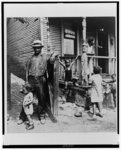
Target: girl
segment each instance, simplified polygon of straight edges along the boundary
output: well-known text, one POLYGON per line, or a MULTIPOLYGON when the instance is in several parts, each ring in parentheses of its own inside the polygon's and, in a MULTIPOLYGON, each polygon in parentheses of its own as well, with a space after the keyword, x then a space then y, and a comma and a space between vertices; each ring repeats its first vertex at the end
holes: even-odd
POLYGON ((65 60, 65 64, 63 64, 60 60, 59 58, 59 63, 64 67, 65 75, 65 88, 67 88, 68 84, 72 79, 72 67, 76 60, 77 60, 78 56, 74 59, 74 61, 70 63, 70 60, 65 60))
POLYGON ((96 105, 98 108, 99 112, 98 116, 103 117, 102 112, 102 105, 103 97, 102 82, 102 78, 100 74, 101 70, 102 69, 98 66, 96 67, 94 67, 94 74, 91 76, 90 81, 91 85, 92 83, 91 96, 91 100, 93 107, 93 119, 96 119, 96 105))
MULTIPOLYGON (((59 58, 59 63, 63 66, 65 73, 65 89, 63 94, 66 95, 64 94, 68 95, 66 94, 67 92, 67 88, 70 81, 72 81, 72 67, 76 60, 77 60, 78 56, 74 59, 74 61, 70 63, 70 60, 65 60, 65 64, 63 64, 60 60, 59 58)), ((65 96, 62 96, 62 99, 65 104, 66 100, 65 96)))
POLYGON ((84 42, 82 46, 83 46, 82 56, 81 57, 81 61, 82 73, 81 71, 82 79, 82 85, 88 85, 88 75, 89 73, 88 68, 88 64, 87 51, 87 44, 85 43, 84 42))

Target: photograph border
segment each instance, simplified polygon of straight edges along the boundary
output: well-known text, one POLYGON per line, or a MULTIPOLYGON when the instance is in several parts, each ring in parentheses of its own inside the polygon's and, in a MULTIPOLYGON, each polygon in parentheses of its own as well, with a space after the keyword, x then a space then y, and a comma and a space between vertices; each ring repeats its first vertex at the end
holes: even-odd
MULTIPOLYGON (((43 2, 45 1, 39 2, 23 2, 17 1, 19 2, 14 2, 10 1, 12 2, 1 2, 2 6, 1 4, 2 10, 1 8, 2 15, 1 19, 2 27, 2 60, 2 117, 2 135, 5 135, 5 80, 4 65, 6 64, 4 58, 5 55, 4 50, 5 47, 4 42, 4 8, 5 4, 38 4, 57 4, 61 3, 66 4, 73 3, 71 4, 80 3, 116 3, 117 9, 117 42, 117 75, 117 134, 119 134, 119 75, 120 77, 119 72, 119 1, 83 1, 81 2, 77 1, 73 2, 69 1, 53 1, 43 2)), ((78 145, 70 145, 66 144, 68 145, 3 145, 3 148, 119 148, 119 146, 118 144, 114 145, 104 144, 106 145, 78 145)))

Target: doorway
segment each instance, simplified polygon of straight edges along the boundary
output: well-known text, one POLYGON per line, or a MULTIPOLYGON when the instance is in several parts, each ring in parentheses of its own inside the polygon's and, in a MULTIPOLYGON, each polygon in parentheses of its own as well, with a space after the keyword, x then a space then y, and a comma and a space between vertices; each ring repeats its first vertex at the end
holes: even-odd
MULTIPOLYGON (((108 37, 107 33, 106 33, 102 31, 103 32, 99 31, 101 32, 98 32, 98 47, 99 45, 98 50, 98 56, 108 56, 108 37)), ((108 73, 108 59, 104 58, 99 58, 98 60, 98 64, 102 69, 102 73, 108 73)))

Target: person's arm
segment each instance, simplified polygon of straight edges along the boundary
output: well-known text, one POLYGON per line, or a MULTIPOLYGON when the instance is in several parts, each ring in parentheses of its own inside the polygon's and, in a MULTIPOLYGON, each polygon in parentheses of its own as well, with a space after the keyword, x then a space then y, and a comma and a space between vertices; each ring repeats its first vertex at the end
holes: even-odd
POLYGON ((33 98, 34 100, 33 94, 34 93, 30 92, 30 98, 33 104, 33 98))
POLYGON ((73 62, 70 64, 70 67, 72 67, 72 66, 78 58, 80 56, 77 55, 73 62))
POLYGON ((102 84, 107 84, 115 82, 112 80, 108 81, 102 80, 102 84))
POLYGON ((57 53, 53 52, 49 53, 51 54, 47 54, 47 60, 50 60, 50 63, 53 64, 54 63, 56 58, 58 55, 57 53))
POLYGON ((62 65, 65 69, 65 65, 60 61, 60 57, 59 60, 60 65, 62 65))

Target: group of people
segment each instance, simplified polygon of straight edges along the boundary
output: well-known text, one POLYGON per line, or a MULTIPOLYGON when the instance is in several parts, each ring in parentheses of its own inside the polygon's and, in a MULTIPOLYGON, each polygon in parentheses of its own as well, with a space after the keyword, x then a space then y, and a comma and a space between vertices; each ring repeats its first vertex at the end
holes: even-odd
MULTIPOLYGON (((33 111, 33 103, 35 99, 36 96, 38 100, 38 108, 37 110, 38 118, 42 124, 43 123, 45 122, 45 116, 47 113, 52 122, 56 123, 57 121, 57 120, 53 115, 51 111, 50 97, 49 94, 48 79, 49 73, 47 68, 48 68, 48 64, 50 64, 49 68, 51 66, 53 70, 53 66, 51 64, 53 64, 57 55, 54 52, 47 54, 42 53, 42 50, 43 46, 40 40, 35 40, 32 44, 33 50, 34 48, 34 53, 32 57, 28 60, 26 67, 26 82, 21 91, 25 96, 24 98, 22 110, 21 110, 18 122, 18 124, 23 124, 21 123, 26 122, 26 129, 29 130, 34 128, 34 123, 32 119, 33 111), (41 115, 42 113, 42 117, 41 115)), ((50 73, 50 75, 52 79, 52 75, 50 73)))
MULTIPOLYGON (((34 128, 34 123, 32 119, 33 112, 33 104, 37 98, 38 102, 38 108, 37 110, 38 118, 41 123, 45 123, 45 117, 47 113, 49 117, 55 124, 57 120, 53 115, 51 111, 51 107, 50 100, 48 82, 48 75, 52 76, 51 72, 49 75, 48 70, 48 64, 52 64, 53 65, 55 60, 57 56, 54 52, 47 54, 42 53, 41 49, 42 51, 43 46, 40 40, 35 40, 32 44, 33 50, 34 48, 34 53, 32 57, 28 60, 26 67, 26 82, 24 86, 22 88, 21 92, 25 95, 24 98, 22 109, 19 117, 18 124, 23 124, 21 123, 26 122, 26 129, 29 130, 34 128)), ((87 81, 91 86, 91 93, 90 95, 91 101, 93 108, 93 118, 96 118, 96 106, 99 110, 99 114, 97 114, 101 117, 103 117, 102 110, 103 92, 102 88, 103 82, 102 78, 100 74, 102 69, 98 66, 97 66, 93 68, 92 65, 92 61, 90 58, 90 62, 91 70, 89 74, 87 72, 88 68, 86 67, 88 66, 87 62, 88 62, 86 53, 87 51, 87 45, 83 44, 83 53, 81 57, 82 68, 82 78, 83 84, 87 85, 87 81)), ((72 81, 72 67, 74 63, 78 58, 80 56, 77 56, 72 63, 68 60, 65 60, 65 64, 60 61, 60 58, 59 61, 60 65, 62 65, 65 71, 65 89, 69 88, 68 87, 69 82, 72 81)), ((111 82, 112 86, 112 92, 113 96, 115 102, 116 100, 116 86, 114 86, 116 83, 116 77, 112 76, 113 77, 111 82)), ((91 51, 91 46, 93 45, 93 41, 89 42, 89 47, 91 52, 90 53, 94 54, 94 51, 91 51)), ((116 102, 115 103, 115 108, 116 106, 116 102)))

